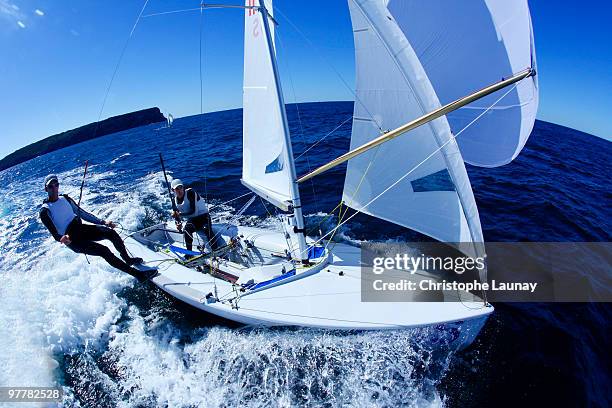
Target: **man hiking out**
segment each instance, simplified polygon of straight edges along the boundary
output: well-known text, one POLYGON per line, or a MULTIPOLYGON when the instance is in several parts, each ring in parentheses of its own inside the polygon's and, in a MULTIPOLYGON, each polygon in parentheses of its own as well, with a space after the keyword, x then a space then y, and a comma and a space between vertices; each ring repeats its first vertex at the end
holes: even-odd
POLYGON ((116 225, 111 221, 104 221, 79 207, 72 198, 65 194, 59 195, 59 183, 56 175, 50 174, 45 179, 45 190, 48 194, 40 210, 40 217, 42 222, 57 242, 64 244, 74 252, 89 255, 102 257, 112 266, 135 277, 141 282, 149 279, 158 273, 154 270, 141 271, 131 266, 142 263, 142 259, 130 257, 120 236, 113 229, 116 225), (123 260, 115 256, 108 247, 96 242, 105 239, 111 241, 123 260), (84 224, 83 221, 88 222, 92 224, 84 224))

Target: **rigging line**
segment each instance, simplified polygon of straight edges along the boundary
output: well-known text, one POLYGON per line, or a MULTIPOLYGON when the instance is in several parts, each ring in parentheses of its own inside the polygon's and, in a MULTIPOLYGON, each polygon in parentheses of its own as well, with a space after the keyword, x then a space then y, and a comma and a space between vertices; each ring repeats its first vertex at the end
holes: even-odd
MULTIPOLYGON (((253 192, 249 192, 242 195, 227 201, 217 204, 214 205, 209 208, 209 215, 212 211, 212 210, 223 205, 225 205, 231 202, 235 201, 239 199, 250 195, 254 195, 254 193, 253 192)), ((217 221, 221 219, 222 218, 218 217, 216 219, 217 221)), ((211 221, 212 223, 212 219, 211 217, 211 221)), ((231 216, 230 219, 232 218, 231 216)))
POLYGON ((307 235, 309 235, 321 226, 322 223, 331 216, 332 216, 335 211, 342 205, 342 201, 340 201, 340 202, 336 207, 326 214, 323 217, 318 223, 317 225, 312 228, 308 231, 307 230, 307 235))
MULTIPOLYGON (((288 60, 285 63, 287 67, 287 71, 293 95, 294 102, 296 109, 302 143, 306 146, 306 142, 299 107, 297 100, 294 84, 291 73, 288 60)), ((315 211, 319 211, 320 205, 316 193, 314 181, 311 180, 311 185, 314 199, 315 203, 315 211)), ((279 41, 279 43, 284 50, 285 48, 279 30, 275 30, 276 37, 279 41)), ((310 161, 307 154, 305 157, 310 173, 311 166, 310 161)), ((294 159, 294 161, 298 159, 294 159)))
POLYGON ((116 224, 121 231, 125 232, 134 233, 138 232, 138 230, 131 230, 127 228, 126 228, 119 222, 114 223, 116 224))
MULTIPOLYGON (((344 203, 341 199, 340 204, 340 208, 338 216, 338 225, 339 227, 344 218, 348 213, 349 207, 348 205, 345 205, 344 213, 342 206, 344 203)), ((324 250, 327 250, 331 243, 331 248, 329 248, 329 251, 333 250, 337 242, 333 241, 333 239, 338 231, 340 229, 336 229, 330 237, 327 242, 324 250)), ((356 193, 359 188, 359 186, 355 193, 356 195, 356 193)), ((371 165, 373 161, 371 161, 370 164, 371 165)), ((371 166, 368 166, 368 170, 369 168, 371 166)), ((362 179, 363 181, 363 176, 362 179)), ((360 184, 361 186, 361 181, 360 184)))
MULTIPOLYGON (((487 307, 488 302, 483 303, 481 302, 472 301, 473 303, 477 303, 482 305, 477 307, 472 307, 465 303, 463 299, 461 297, 461 292, 458 288, 456 292, 460 303, 466 308, 470 310, 479 310, 487 307)), ((467 292, 473 296, 476 296, 469 292, 467 292)), ((486 301, 486 297, 485 295, 485 299, 486 301)))
POLYGON ((123 47, 116 65, 106 90, 96 123, 96 126, 93 133, 94 137, 95 137, 99 128, 101 116, 102 116, 104 108, 108 98, 109 93, 119 68, 119 67, 129 43, 147 5, 149 0, 145 0, 142 8, 135 22, 125 43, 123 47))
MULTIPOLYGON (((371 168, 380 150, 380 146, 375 148, 373 156, 370 160, 366 169, 362 175, 357 187, 352 195, 351 200, 354 198, 360 189, 366 176, 371 168)), ((342 206, 343 202, 342 199, 339 204, 332 212, 337 208, 340 207, 338 218, 338 224, 333 233, 326 244, 324 250, 327 250, 335 235, 338 229, 341 225, 343 218, 347 215, 349 207, 348 208, 348 204, 343 214, 342 210, 342 206)), ((317 244, 315 243, 313 246, 317 244)))
POLYGON ((269 217, 273 218, 273 216, 268 209, 265 203, 265 202, 261 196, 259 196, 261 202, 269 217))
POLYGON ((141 16, 144 18, 155 16, 170 14, 185 12, 190 11, 195 11, 200 10, 203 8, 201 7, 197 7, 199 8, 184 9, 174 10, 170 11, 153 13, 141 16))
POLYGON ((357 92, 348 84, 344 78, 335 67, 323 54, 305 34, 277 7, 276 9, 278 12, 298 33, 319 55, 330 67, 339 78, 344 85, 354 97, 355 101, 361 105, 369 116, 373 123, 376 125, 380 132, 385 133, 380 123, 376 120, 374 116, 369 110, 367 106, 361 100, 357 94, 357 92))
POLYGON ((229 203, 244 197, 254 194, 253 192, 249 192, 244 194, 243 194, 230 200, 217 204, 216 205, 211 208, 213 208, 217 206, 225 205, 229 203))
POLYGON ((81 210, 80 205, 83 193, 84 183, 85 185, 85 179, 87 174, 88 164, 88 160, 86 160, 85 163, 84 174, 83 172, 82 182, 80 187, 80 191, 79 198, 77 204, 78 209, 79 207, 78 214, 80 218, 80 212, 81 210))
POLYGON ((271 217, 274 223, 276 220, 280 224, 287 246, 287 247, 290 253, 293 251, 293 247, 289 242, 287 239, 287 234, 284 225, 284 223, 282 222, 269 211, 262 197, 260 195, 260 200, 266 211, 270 219, 271 217))
POLYGON ((165 259, 160 259, 146 260, 146 263, 153 263, 153 262, 157 263, 172 262, 176 262, 177 260, 173 258, 167 258, 165 259))
MULTIPOLYGON (((211 240, 212 241, 214 241, 221 233, 226 231, 229 226, 232 225, 231 223, 238 219, 255 200, 258 196, 254 195, 253 196, 249 201, 240 209, 225 223, 226 225, 225 227, 221 227, 219 231, 215 234, 213 236, 211 240)), ((253 193, 249 193, 247 194, 251 194, 253 193)), ((212 220, 211 223, 212 225, 212 220)))
MULTIPOLYGON (((316 241, 313 245, 315 245, 354 217, 388 191, 394 187, 441 150, 448 144, 453 141, 463 132, 488 112, 488 108, 470 122, 455 135, 451 134, 448 140, 429 155, 392 184, 372 199, 344 221, 316 241)), ((500 101, 510 93, 517 86, 516 82, 512 87, 491 105, 491 107, 495 106, 500 101)))
MULTIPOLYGON (((373 155, 369 162, 367 167, 363 173, 357 187, 353 193, 351 197, 351 201, 354 199, 363 184, 363 180, 364 181, 379 153, 382 145, 378 145, 380 146, 376 147, 373 155)), ((342 208, 340 208, 338 224, 338 227, 340 227, 342 223, 343 219, 348 213, 349 206, 347 204, 345 210, 342 214, 342 208)), ((325 246, 325 250, 327 250, 335 235, 338 230, 336 229, 329 239, 325 246)), ((341 199, 341 203, 343 202, 341 199)))
MULTIPOLYGON (((533 97, 521 103, 516 104, 499 106, 490 109, 493 110, 505 110, 520 107, 526 106, 530 104, 534 101, 533 97)), ((486 109, 486 107, 482 106, 473 106, 473 104, 470 104, 457 109, 457 112, 460 112, 462 110, 479 110, 486 109)))
POLYGON ((303 154, 304 155, 313 148, 315 147, 333 133, 345 124, 350 120, 352 120, 353 116, 351 115, 341 123, 338 125, 324 136, 313 144, 311 146, 298 156, 297 155, 296 160, 300 158, 303 154))
POLYGON ((293 252, 294 247, 293 246, 290 242, 290 237, 285 227, 285 223, 281 220, 276 207, 274 207, 275 213, 275 218, 282 231, 282 234, 285 240, 285 243, 287 246, 289 253, 293 252))
POLYGON ((367 167, 362 176, 357 187, 351 197, 351 200, 353 200, 362 186, 366 176, 369 172, 380 151, 380 147, 383 145, 378 145, 375 149, 373 156, 370 160, 367 167))
MULTIPOLYGON (((203 44, 202 38, 203 30, 203 10, 201 7, 200 10, 199 39, 199 71, 200 93, 200 112, 201 134, 204 139, 204 129, 203 106, 203 75, 202 58, 203 50, 202 52, 203 44)), ((209 161, 205 160, 204 167, 204 177, 205 197, 205 201, 208 202, 207 177, 207 172, 208 162, 209 161)), ((204 141, 207 142, 207 140, 204 141)), ((205 144, 208 145, 208 143, 205 144)))
MULTIPOLYGON (((78 201, 77 205, 78 211, 78 216, 80 219, 81 215, 81 209, 80 205, 83 193, 83 190, 87 173, 88 165, 88 160, 85 161, 85 166, 82 181, 80 188, 80 192, 78 201)), ((86 259, 87 263, 90 264, 87 254, 84 254, 86 259)))

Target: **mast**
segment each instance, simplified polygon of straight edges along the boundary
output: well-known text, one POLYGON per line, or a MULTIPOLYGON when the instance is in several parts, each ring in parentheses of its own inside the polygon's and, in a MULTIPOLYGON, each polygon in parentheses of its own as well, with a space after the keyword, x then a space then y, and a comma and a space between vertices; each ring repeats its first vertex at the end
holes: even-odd
POLYGON ((259 10, 262 14, 263 24, 267 40, 268 50, 272 66, 282 122, 286 148, 286 161, 289 165, 289 169, 292 183, 291 187, 291 202, 293 210, 293 216, 295 220, 295 225, 293 231, 297 239, 299 251, 300 259, 303 263, 308 263, 308 248, 306 242, 305 235, 304 222, 297 179, 297 175, 295 167, 295 163, 290 136, 284 101, 274 48, 268 20, 270 17, 264 3, 264 0, 260 0, 260 5, 259 10))

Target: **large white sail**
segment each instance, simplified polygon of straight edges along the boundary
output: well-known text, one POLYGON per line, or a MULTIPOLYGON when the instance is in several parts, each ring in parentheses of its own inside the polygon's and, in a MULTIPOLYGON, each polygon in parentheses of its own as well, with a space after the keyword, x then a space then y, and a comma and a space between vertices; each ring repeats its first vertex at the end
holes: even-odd
MULTIPOLYGON (((529 67, 535 68, 535 55, 530 15, 527 0, 481 0, 459 1, 437 0, 391 0, 387 6, 392 17, 406 37, 424 69, 440 101, 443 105, 529 67)), ((511 161, 520 153, 532 130, 538 105, 537 75, 527 80, 520 81, 503 100, 462 133, 457 139, 464 160, 473 165, 489 167, 503 165, 511 161)), ((472 121, 509 89, 504 89, 447 115, 451 130, 456 133, 472 121)))
MULTIPOLYGON (((243 160, 242 183, 257 194, 278 207, 287 210, 292 199, 292 179, 288 151, 285 141, 283 119, 273 67, 268 48, 268 42, 263 23, 262 12, 248 7, 245 11, 243 113, 243 160)), ((246 0, 246 6, 259 6, 260 0, 246 0)), ((272 0, 266 0, 265 5, 272 16, 272 0)), ((274 25, 270 23, 271 38, 274 38, 274 25)))
MULTIPOLYGON (((447 119, 442 117, 365 153, 349 160, 343 195, 344 202, 353 208, 374 216, 412 229, 446 242, 483 242, 482 233, 477 209, 468 176, 458 147, 452 136, 447 119), (382 192, 415 167, 414 171, 377 199, 382 192), (427 160, 440 146, 445 146, 427 160)), ((439 107, 440 102, 430 81, 406 37, 389 12, 385 0, 349 0, 356 52, 356 97, 351 143, 352 149, 376 137, 383 131, 393 129, 439 107)))

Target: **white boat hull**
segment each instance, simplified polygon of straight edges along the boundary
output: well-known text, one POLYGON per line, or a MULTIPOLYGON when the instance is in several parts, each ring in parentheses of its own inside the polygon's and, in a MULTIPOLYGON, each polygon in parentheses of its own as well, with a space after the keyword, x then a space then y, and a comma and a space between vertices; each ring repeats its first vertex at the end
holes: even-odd
MULTIPOLYGON (((173 261, 173 256, 146 245, 131 236, 126 238, 125 243, 132 255, 143 258, 149 267, 167 256, 168 262, 162 262, 159 267, 159 275, 152 279, 153 283, 172 296, 196 308, 233 321, 248 325, 283 326, 300 326, 327 329, 358 330, 371 330, 413 328, 427 326, 437 326, 457 331, 457 339, 465 346, 471 343, 494 308, 485 306, 482 301, 462 302, 457 301, 439 302, 361 302, 361 291, 360 248, 340 243, 334 245, 329 257, 306 273, 297 272, 295 276, 253 291, 239 291, 240 286, 206 273, 195 270, 173 261)), ((249 227, 235 227, 233 232, 257 243, 263 240, 272 243, 276 240, 280 246, 286 240, 281 232, 249 227)))

